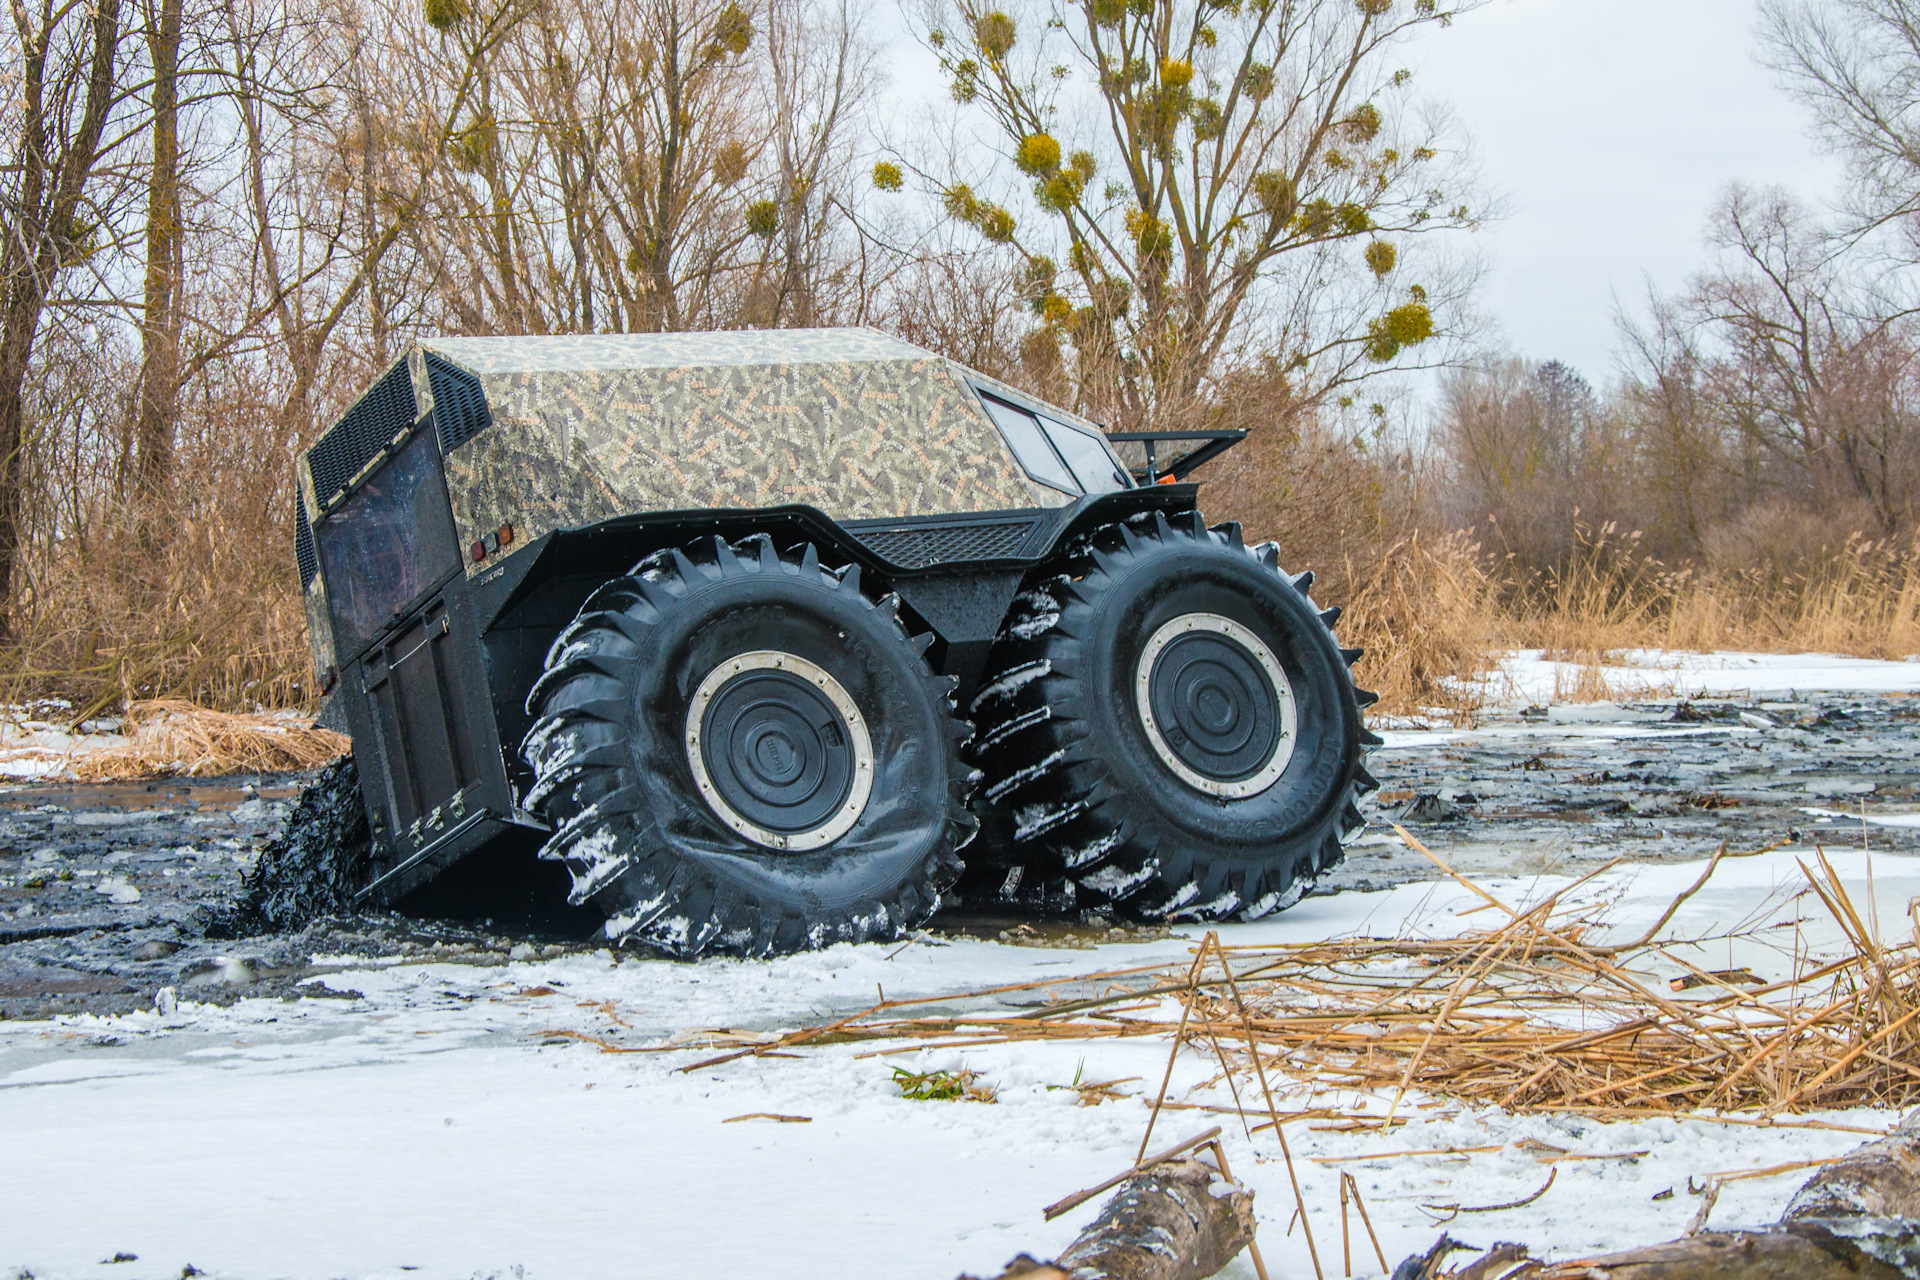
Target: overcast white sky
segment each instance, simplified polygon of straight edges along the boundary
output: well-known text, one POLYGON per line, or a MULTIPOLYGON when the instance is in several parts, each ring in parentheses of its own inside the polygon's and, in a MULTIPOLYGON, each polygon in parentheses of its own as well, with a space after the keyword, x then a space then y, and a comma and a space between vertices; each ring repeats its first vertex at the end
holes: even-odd
MULTIPOLYGON (((1755 60, 1754 0, 1494 0, 1446 30, 1435 30, 1409 52, 1420 91, 1452 107, 1473 143, 1486 183, 1505 198, 1508 215, 1467 240, 1491 260, 1481 305, 1515 353, 1534 359, 1561 359, 1601 385, 1612 378, 1616 300, 1636 309, 1650 280, 1664 291, 1680 287, 1704 260, 1703 227, 1714 198, 1730 180, 1783 185, 1816 202, 1836 192, 1839 162, 1818 152, 1808 136, 1806 116, 1755 60)), ((930 58, 906 37, 907 18, 881 9, 874 33, 887 42, 894 95, 903 105, 939 96, 939 78, 930 58)))
POLYGON ((1678 289, 1705 259, 1702 230, 1716 195, 1732 180, 1786 186, 1812 201, 1827 201, 1837 189, 1841 166, 1811 143, 1804 112, 1756 61, 1753 0, 1497 0, 1427 40, 1415 62, 1419 86, 1452 105, 1474 143, 1483 174, 1507 198, 1508 216, 1472 238, 1493 260, 1481 305, 1517 353, 1533 359, 1561 358, 1598 385, 1612 375, 1616 300, 1636 310, 1650 278, 1661 290, 1678 289))

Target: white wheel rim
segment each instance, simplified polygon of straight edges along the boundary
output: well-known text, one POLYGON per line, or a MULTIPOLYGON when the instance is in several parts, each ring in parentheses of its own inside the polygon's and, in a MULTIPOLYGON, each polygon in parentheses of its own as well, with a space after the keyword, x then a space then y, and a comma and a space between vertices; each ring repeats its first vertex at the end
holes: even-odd
POLYGON ((685 721, 685 749, 695 784, 711 810, 732 831, 764 847, 788 852, 801 852, 821 848, 845 834, 859 820, 870 798, 873 782, 873 752, 868 728, 853 699, 832 675, 810 661, 785 651, 763 650, 740 654, 713 668, 695 690, 685 721), (848 796, 826 822, 805 832, 774 832, 750 821, 731 806, 715 786, 702 751, 702 726, 709 703, 730 680, 745 672, 765 669, 784 671, 816 686, 843 719, 854 758, 848 796))
POLYGON ((1226 799, 1239 799, 1257 795, 1274 785, 1293 757, 1297 731, 1297 708, 1290 681, 1270 648, 1250 630, 1229 618, 1209 613, 1187 613, 1166 622, 1153 633, 1141 653, 1136 670, 1136 708, 1154 754, 1182 781, 1202 793, 1226 799), (1258 771, 1233 781, 1214 779, 1197 772, 1178 756, 1165 736, 1152 705, 1151 677, 1157 657, 1174 639, 1196 632, 1211 632, 1232 642, 1246 652, 1268 677, 1277 698, 1277 734, 1272 753, 1258 771))

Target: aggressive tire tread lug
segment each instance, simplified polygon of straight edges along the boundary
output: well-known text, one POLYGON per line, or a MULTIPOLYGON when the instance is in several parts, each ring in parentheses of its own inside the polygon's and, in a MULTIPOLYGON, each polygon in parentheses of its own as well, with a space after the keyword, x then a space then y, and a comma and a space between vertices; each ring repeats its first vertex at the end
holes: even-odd
MULTIPOLYGON (((528 695, 533 720, 520 751, 536 775, 525 801, 554 827, 539 856, 567 863, 577 902, 589 897, 609 910, 608 938, 689 959, 711 949, 757 957, 838 942, 895 939, 924 920, 962 867, 956 852, 979 827, 966 805, 980 775, 960 755, 973 727, 951 710, 955 678, 934 673, 924 660, 935 635, 908 636, 896 613, 897 598, 863 592, 859 570, 822 571, 816 546, 805 542, 782 557, 769 536, 758 533, 731 543, 717 539, 648 556, 629 577, 605 584, 550 651, 548 667, 528 695), (889 679, 919 691, 911 698, 888 702, 889 713, 911 717, 897 732, 932 746, 929 777, 945 780, 920 792, 925 800, 874 807, 875 820, 926 824, 902 829, 907 839, 924 841, 922 854, 868 891, 829 908, 784 906, 764 881, 751 890, 704 860, 715 847, 736 858, 769 858, 769 851, 732 835, 706 814, 709 829, 692 842, 647 815, 663 812, 704 813, 683 759, 678 769, 638 763, 673 757, 682 744, 650 746, 646 690, 670 688, 677 635, 705 626, 709 610, 725 610, 728 590, 738 599, 787 602, 782 606, 834 620, 886 657, 889 679), (689 580, 723 583, 722 594, 689 592, 689 580), (826 584, 833 602, 817 605, 813 581, 826 584), (777 565, 786 584, 768 580, 777 565)), ((817 904, 815 893, 799 880, 791 891, 817 904)), ((797 865, 775 857, 772 867, 797 865)))
MULTIPOLYGON (((1330 632, 1341 610, 1320 610, 1309 597, 1313 574, 1285 575, 1272 542, 1249 548, 1237 524, 1207 526, 1197 513, 1156 511, 1093 530, 1021 584, 972 702, 979 725, 965 750, 986 775, 974 803, 990 842, 961 883, 964 892, 991 899, 1010 884, 1019 903, 1047 911, 1063 900, 1107 904, 1132 919, 1253 917, 1292 904, 1321 870, 1339 861, 1349 799, 1375 782, 1360 767, 1358 746, 1371 738, 1353 712, 1361 698, 1346 668, 1357 654, 1340 648, 1330 632), (1129 760, 1122 775, 1113 753, 1142 752, 1091 693, 1119 684, 1109 649, 1120 642, 1102 619, 1127 616, 1158 588, 1149 564, 1163 556, 1167 574, 1186 580, 1238 582, 1264 600, 1274 626, 1326 656, 1315 668, 1313 701, 1340 718, 1328 751, 1343 751, 1348 764, 1332 779, 1314 783, 1313 819, 1280 832, 1259 861, 1229 862, 1184 819, 1176 823, 1161 790, 1181 786, 1156 760, 1129 760), (1218 557, 1219 570, 1202 569, 1201 556, 1218 557)), ((1227 802, 1185 791, 1202 811, 1227 802)))

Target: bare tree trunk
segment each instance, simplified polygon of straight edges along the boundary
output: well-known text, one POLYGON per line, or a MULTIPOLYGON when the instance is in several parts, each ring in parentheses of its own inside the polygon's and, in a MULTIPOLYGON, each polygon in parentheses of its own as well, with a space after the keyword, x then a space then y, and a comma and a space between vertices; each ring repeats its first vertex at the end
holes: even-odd
POLYGON ((180 385, 179 346, 182 320, 179 293, 183 237, 179 165, 178 98, 178 58, 181 35, 181 0, 159 0, 149 11, 146 38, 152 65, 151 166, 148 193, 144 303, 142 330, 143 358, 135 428, 135 490, 144 540, 152 506, 168 485, 173 467, 174 431, 180 385))
POLYGON ((102 134, 113 103, 120 39, 119 0, 100 0, 82 16, 90 40, 76 41, 74 52, 55 51, 57 27, 76 10, 55 11, 49 3, 36 16, 17 4, 12 16, 23 59, 18 134, 12 141, 15 182, 4 218, 5 242, 0 251, 5 307, 0 316, 0 643, 13 638, 12 596, 22 534, 27 438, 23 393, 48 292, 73 249, 71 238, 78 206, 99 159, 102 134), (82 100, 78 120, 54 119, 54 112, 76 97, 82 100))

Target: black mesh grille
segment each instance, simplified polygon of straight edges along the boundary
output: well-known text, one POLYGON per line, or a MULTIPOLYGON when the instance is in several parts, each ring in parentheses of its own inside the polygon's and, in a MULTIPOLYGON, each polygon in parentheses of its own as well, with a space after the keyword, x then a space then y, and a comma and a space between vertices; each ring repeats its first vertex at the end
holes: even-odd
POLYGON ((296 494, 294 515, 295 529, 295 548, 302 589, 310 587, 318 573, 317 555, 310 527, 305 515, 304 506, 300 498, 296 494))
POLYGON ((941 563, 1011 557, 1017 552, 1034 526, 1034 520, 944 525, 915 525, 893 528, 869 528, 856 531, 859 539, 874 552, 895 564, 915 568, 941 563))
POLYGON ((429 383, 433 399, 435 417, 443 455, 490 425, 490 416, 484 394, 477 377, 430 352, 426 357, 429 383))
POLYGON ((308 456, 316 494, 324 505, 403 430, 412 425, 417 414, 408 365, 403 361, 377 382, 311 449, 308 456))

